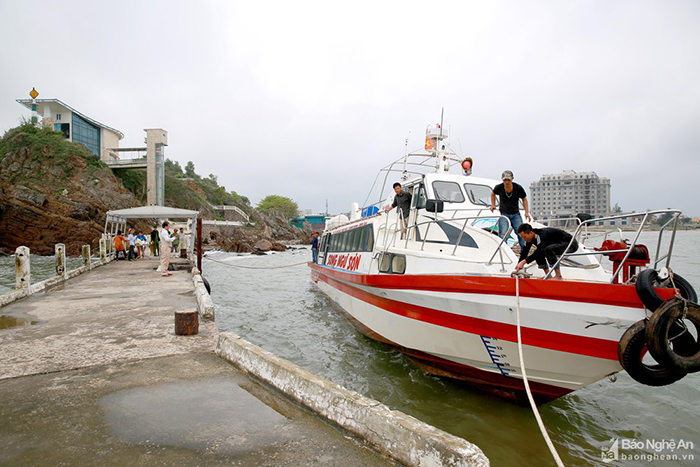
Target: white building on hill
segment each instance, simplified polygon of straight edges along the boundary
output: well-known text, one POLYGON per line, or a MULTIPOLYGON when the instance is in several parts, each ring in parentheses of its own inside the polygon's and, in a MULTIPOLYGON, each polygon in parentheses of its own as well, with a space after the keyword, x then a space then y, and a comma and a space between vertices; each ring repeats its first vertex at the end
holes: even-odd
MULTIPOLYGON (((107 162, 119 160, 119 155, 114 150, 119 149, 119 141, 124 138, 123 132, 107 126, 81 113, 57 99, 36 99, 37 112, 42 118, 43 126, 62 132, 68 140, 82 144, 92 153, 107 162)), ((17 99, 17 102, 32 110, 32 99, 17 99)))

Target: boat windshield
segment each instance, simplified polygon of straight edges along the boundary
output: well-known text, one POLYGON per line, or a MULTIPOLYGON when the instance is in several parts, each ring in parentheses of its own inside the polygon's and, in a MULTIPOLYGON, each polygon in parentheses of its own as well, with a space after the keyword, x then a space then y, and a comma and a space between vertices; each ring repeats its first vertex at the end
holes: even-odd
POLYGON ((436 199, 448 202, 461 203, 466 201, 458 183, 449 181, 434 181, 432 184, 436 199))
POLYGON ((464 188, 468 198, 472 204, 484 206, 490 206, 490 199, 492 191, 491 187, 484 185, 465 183, 464 188))

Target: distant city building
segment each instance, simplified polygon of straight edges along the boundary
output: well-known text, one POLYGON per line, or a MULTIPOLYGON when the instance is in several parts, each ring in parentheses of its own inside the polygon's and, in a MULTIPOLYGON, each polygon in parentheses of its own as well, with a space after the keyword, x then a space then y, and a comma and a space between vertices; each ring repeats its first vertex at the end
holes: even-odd
MULTIPOLYGON (((107 126, 79 112, 57 99, 36 99, 37 112, 42 118, 42 125, 63 133, 68 140, 82 144, 93 154, 99 157, 106 162, 118 160, 119 156, 115 150, 119 148, 119 141, 124 138, 124 134, 118 130, 107 126)), ((32 110, 32 99, 17 99, 17 102, 32 110)))
POLYGON ((561 173, 543 175, 538 182, 531 183, 530 210, 532 215, 538 220, 573 217, 579 214, 587 214, 593 217, 601 217, 610 215, 610 180, 606 178, 601 178, 594 172, 577 173, 572 170, 566 170, 561 173))

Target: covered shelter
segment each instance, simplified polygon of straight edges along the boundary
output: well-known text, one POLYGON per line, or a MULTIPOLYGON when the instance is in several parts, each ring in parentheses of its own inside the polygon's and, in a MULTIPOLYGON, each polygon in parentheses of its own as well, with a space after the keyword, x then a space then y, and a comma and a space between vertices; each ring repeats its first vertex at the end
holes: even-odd
POLYGON ((197 267, 201 272, 201 219, 198 211, 189 210, 155 205, 146 206, 124 209, 107 211, 106 216, 104 234, 110 237, 110 246, 112 237, 113 238, 118 230, 126 230, 127 219, 152 219, 160 221, 166 219, 170 221, 174 219, 186 219, 191 232, 193 241, 190 242, 189 249, 189 255, 193 258, 196 244, 197 248, 197 267))

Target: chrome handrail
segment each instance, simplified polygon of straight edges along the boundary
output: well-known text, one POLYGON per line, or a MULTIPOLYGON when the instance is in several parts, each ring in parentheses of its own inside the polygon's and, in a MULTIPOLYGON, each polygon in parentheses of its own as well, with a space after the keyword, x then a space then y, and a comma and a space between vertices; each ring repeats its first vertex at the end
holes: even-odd
MULTIPOLYGON (((605 253, 626 251, 626 253, 616 270, 613 271, 610 281, 611 285, 620 274, 633 249, 636 245, 640 235, 652 215, 671 213, 675 214, 672 218, 663 225, 659 231, 659 236, 655 255, 654 268, 658 266, 659 261, 666 259, 666 268, 670 263, 671 255, 677 227, 678 218, 680 217, 681 211, 672 209, 664 209, 666 210, 647 211, 643 214, 644 216, 635 234, 634 239, 628 246, 627 250, 606 251, 605 253), (674 223, 673 227, 672 236, 668 251, 663 257, 659 259, 659 255, 661 248, 661 242, 663 233, 666 228, 672 221, 674 223)), ((577 240, 583 227, 587 227, 589 224, 623 218, 628 218, 630 214, 620 214, 622 215, 611 216, 584 221, 578 226, 565 250, 545 276, 544 279, 548 279, 556 268, 560 265, 561 261, 567 257, 572 256, 598 255, 603 254, 599 251, 588 253, 569 253, 568 250, 576 239, 577 240)), ((621 229, 619 234, 622 236, 621 229)))

